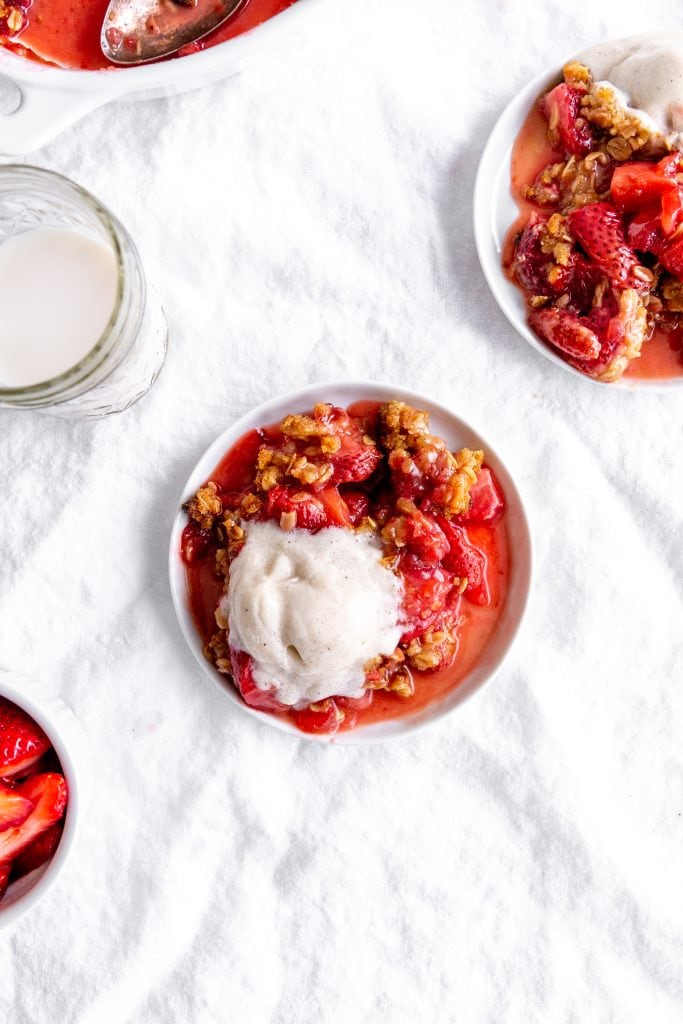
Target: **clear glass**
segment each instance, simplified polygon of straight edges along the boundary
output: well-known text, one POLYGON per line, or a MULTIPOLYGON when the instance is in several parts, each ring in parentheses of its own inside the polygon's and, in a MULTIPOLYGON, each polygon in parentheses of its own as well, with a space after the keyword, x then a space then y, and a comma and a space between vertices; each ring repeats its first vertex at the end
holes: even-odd
POLYGON ((99 417, 127 409, 146 394, 160 373, 166 354, 168 331, 163 311, 155 292, 147 284, 136 247, 122 224, 91 194, 63 176, 30 166, 0 165, 0 244, 8 237, 36 227, 52 227, 72 229, 93 236, 112 248, 118 267, 118 291, 115 305, 108 324, 99 340, 81 361, 59 376, 32 386, 12 389, 0 387, 0 406, 41 410, 51 415, 74 418, 99 417))

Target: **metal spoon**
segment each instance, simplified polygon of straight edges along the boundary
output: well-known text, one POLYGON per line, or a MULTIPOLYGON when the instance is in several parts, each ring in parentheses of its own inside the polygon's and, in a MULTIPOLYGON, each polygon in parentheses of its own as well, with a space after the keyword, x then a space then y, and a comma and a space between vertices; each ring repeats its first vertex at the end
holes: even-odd
POLYGON ((214 30, 244 6, 249 0, 110 0, 101 31, 101 48, 107 60, 120 65, 134 65, 156 60, 170 55, 214 30))

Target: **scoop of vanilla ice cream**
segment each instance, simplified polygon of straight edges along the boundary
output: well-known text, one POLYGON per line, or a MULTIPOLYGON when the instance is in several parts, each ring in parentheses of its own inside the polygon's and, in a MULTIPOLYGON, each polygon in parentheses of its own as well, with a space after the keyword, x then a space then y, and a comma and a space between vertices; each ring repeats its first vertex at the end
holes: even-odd
POLYGON ((667 33, 648 33, 600 43, 580 53, 576 59, 590 68, 594 81, 615 87, 618 98, 631 109, 654 134, 662 134, 671 145, 679 145, 678 135, 683 131, 683 32, 674 31, 667 33))
POLYGON ((302 706, 336 695, 352 697, 363 694, 364 665, 376 655, 393 653, 401 637, 402 582, 380 562, 382 554, 374 535, 331 526, 314 533, 305 530, 283 531, 275 522, 255 523, 246 526, 246 543, 231 565, 228 591, 221 601, 221 611, 229 619, 230 643, 235 649, 247 652, 254 659, 254 680, 263 689, 276 686, 278 700, 288 706, 302 706))

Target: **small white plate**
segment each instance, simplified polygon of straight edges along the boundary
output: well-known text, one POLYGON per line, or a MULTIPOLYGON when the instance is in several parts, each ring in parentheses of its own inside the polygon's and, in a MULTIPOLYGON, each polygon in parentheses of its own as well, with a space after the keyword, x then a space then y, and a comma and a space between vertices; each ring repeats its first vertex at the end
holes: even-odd
POLYGON ((520 628, 528 600, 532 576, 532 547, 529 526, 521 496, 502 460, 483 437, 446 408, 412 391, 389 385, 367 382, 315 384, 296 392, 273 399, 255 408, 225 430, 200 458, 180 497, 170 540, 169 565, 171 592, 180 627, 191 650, 204 672, 221 686, 227 697, 243 711, 276 728, 304 739, 343 744, 368 743, 405 735, 447 714, 489 680, 501 667, 520 628), (505 603, 495 633, 484 653, 472 670, 449 694, 413 715, 360 727, 330 737, 303 733, 288 721, 247 707, 233 685, 204 658, 202 641, 195 627, 189 608, 184 566, 180 556, 181 534, 188 520, 180 507, 210 476, 230 447, 250 429, 277 422, 289 413, 308 411, 322 400, 345 408, 359 400, 386 401, 392 398, 400 399, 429 412, 433 432, 443 437, 453 450, 464 446, 482 448, 504 491, 507 504, 506 520, 511 556, 505 603))
POLYGON ((41 866, 10 885, 0 903, 0 929, 11 924, 37 903, 55 882, 73 847, 80 821, 83 777, 80 767, 83 739, 79 723, 60 698, 43 692, 30 681, 10 675, 0 674, 0 695, 23 709, 43 730, 49 739, 59 760, 67 785, 68 797, 61 839, 51 859, 41 866))
POLYGON ((475 183, 473 211, 475 244, 486 280, 501 310, 520 335, 546 358, 575 376, 599 385, 627 390, 669 391, 683 386, 683 376, 665 379, 652 379, 624 378, 609 384, 595 380, 571 366, 538 338, 528 325, 525 302, 521 290, 508 279, 502 267, 502 252, 506 236, 519 213, 510 189, 511 156, 514 143, 533 105, 540 95, 562 79, 562 66, 536 77, 516 95, 503 112, 491 134, 482 155, 475 183))

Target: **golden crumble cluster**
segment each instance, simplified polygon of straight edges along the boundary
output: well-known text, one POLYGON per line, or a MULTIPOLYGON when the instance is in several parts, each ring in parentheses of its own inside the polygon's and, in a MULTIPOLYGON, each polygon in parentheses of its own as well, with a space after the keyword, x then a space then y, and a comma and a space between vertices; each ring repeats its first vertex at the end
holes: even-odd
POLYGON ((425 478, 440 481, 434 491, 434 502, 442 506, 444 515, 448 517, 467 511, 470 504, 470 490, 482 465, 484 452, 463 448, 454 453, 449 450, 442 438, 429 433, 429 418, 427 413, 414 409, 402 402, 394 400, 382 405, 379 415, 379 445, 387 453, 389 467, 409 475, 419 473, 425 478))

